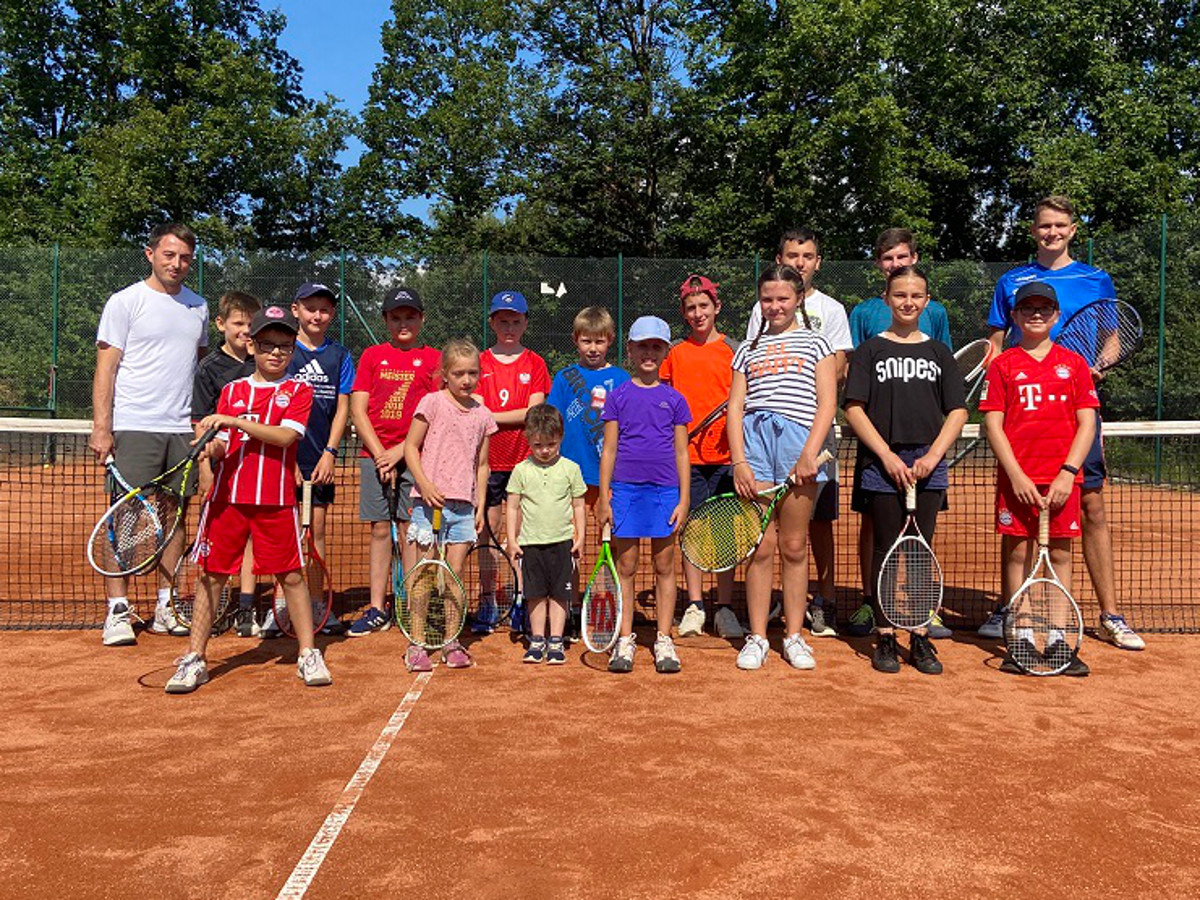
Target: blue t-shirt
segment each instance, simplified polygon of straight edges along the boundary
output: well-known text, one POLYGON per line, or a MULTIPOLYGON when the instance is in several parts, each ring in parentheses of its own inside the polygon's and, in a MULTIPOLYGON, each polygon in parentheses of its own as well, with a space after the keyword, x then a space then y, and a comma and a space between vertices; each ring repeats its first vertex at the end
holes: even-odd
POLYGON ((579 465, 586 485, 599 485, 599 461, 603 443, 603 422, 601 417, 608 395, 619 385, 630 380, 630 375, 624 369, 611 365, 602 369, 590 369, 576 363, 555 374, 546 402, 558 409, 564 420, 564 434, 560 454, 579 465))
POLYGON ((613 476, 613 482, 634 483, 649 483, 667 486, 679 485, 679 475, 675 460, 674 439, 676 426, 686 427, 693 419, 685 398, 673 388, 662 383, 647 388, 628 381, 616 388, 608 398, 602 416, 604 421, 616 421, 619 425, 619 436, 613 476))
MULTIPOLYGON (((1105 271, 1074 260, 1067 266, 1052 270, 1035 262, 1022 265, 1003 274, 997 282, 988 319, 988 326, 1006 330, 1013 326, 1012 312, 1014 295, 1023 284, 1038 281, 1048 284, 1055 289, 1060 307, 1060 318, 1050 333, 1053 340, 1064 323, 1079 309, 1097 300, 1117 298, 1111 277, 1105 271)), ((1009 344, 1019 340, 1019 332, 1013 327, 1014 334, 1010 337, 1009 344)))
MULTIPOLYGON (((852 309, 849 318, 849 322, 854 348, 891 327, 893 313, 881 297, 874 297, 863 301, 852 309)), ((940 302, 931 299, 920 315, 918 325, 921 332, 953 349, 946 310, 940 302)))
POLYGON ((313 391, 313 401, 306 431, 298 446, 297 464, 304 477, 309 477, 327 445, 339 395, 351 393, 354 379, 354 366, 350 351, 339 343, 327 339, 321 347, 311 351, 298 341, 288 369, 288 375, 309 384, 313 391))

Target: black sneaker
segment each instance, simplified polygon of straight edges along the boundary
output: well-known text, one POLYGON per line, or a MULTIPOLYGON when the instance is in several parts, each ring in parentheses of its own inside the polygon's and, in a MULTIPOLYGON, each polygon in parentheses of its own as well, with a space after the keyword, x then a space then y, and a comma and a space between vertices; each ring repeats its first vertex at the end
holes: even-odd
MULTIPOLYGON (((1028 661, 1032 668, 1041 666, 1042 657, 1034 644, 1027 639, 1019 639, 1016 643, 1017 655, 1021 658, 1028 661)), ((1014 659, 1013 648, 1010 648, 1000 666, 1000 671, 1010 674, 1026 674, 1025 670, 1014 659)))
POLYGON ((243 607, 238 610, 236 617, 236 634, 240 637, 244 638, 257 637, 260 635, 260 629, 255 617, 255 612, 253 607, 243 607))
POLYGON ((872 666, 878 671, 888 673, 898 673, 900 669, 900 663, 898 655, 898 645, 894 634, 880 634, 872 659, 872 666))
POLYGON ((545 661, 547 653, 547 641, 543 638, 533 638, 523 658, 523 663, 539 664, 545 661))
POLYGON ((1049 647, 1044 655, 1048 667, 1063 669, 1059 674, 1075 677, 1084 677, 1090 674, 1090 668, 1072 652, 1065 641, 1059 640, 1049 647))
POLYGON ((943 667, 937 657, 937 652, 928 635, 913 633, 910 640, 910 663, 919 671, 924 674, 935 675, 942 673, 943 667))
POLYGON ((556 665, 565 664, 566 659, 563 640, 559 639, 551 638, 546 649, 546 663, 549 665, 556 665))

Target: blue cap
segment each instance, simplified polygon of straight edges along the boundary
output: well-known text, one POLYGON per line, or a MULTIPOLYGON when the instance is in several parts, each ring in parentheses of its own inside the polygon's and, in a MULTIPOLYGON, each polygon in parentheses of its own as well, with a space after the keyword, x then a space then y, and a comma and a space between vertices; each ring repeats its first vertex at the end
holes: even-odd
POLYGON ((294 295, 293 302, 319 295, 328 296, 335 304, 338 299, 337 293, 327 286, 321 283, 304 283, 297 290, 294 295))
POLYGON ((668 324, 661 318, 654 316, 642 316, 635 320, 630 329, 628 338, 630 342, 637 342, 647 340, 659 340, 670 344, 670 330, 668 324))
POLYGON ((528 315, 528 305, 526 299, 521 293, 513 291, 503 291, 493 296, 490 307, 489 315, 506 310, 528 315))

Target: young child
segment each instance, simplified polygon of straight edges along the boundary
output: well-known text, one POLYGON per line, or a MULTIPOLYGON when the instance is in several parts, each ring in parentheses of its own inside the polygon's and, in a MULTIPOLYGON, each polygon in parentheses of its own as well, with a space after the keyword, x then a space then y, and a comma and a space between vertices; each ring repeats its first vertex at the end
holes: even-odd
POLYGON ((410 517, 412 478, 405 463, 405 445, 417 404, 428 394, 441 388, 440 352, 419 342, 424 319, 422 299, 414 288, 397 288, 385 297, 381 311, 391 340, 364 350, 354 381, 350 402, 351 415, 362 445, 360 464, 360 519, 370 523, 369 574, 370 606, 348 631, 349 637, 360 637, 387 629, 392 621, 384 609, 391 569, 391 535, 390 514, 383 490, 383 480, 395 485, 400 499, 397 515, 401 525, 401 544, 405 571, 415 562, 415 551, 402 534, 410 517))
MULTIPOLYGON (((202 419, 215 412, 220 393, 227 384, 254 373, 256 364, 249 354, 250 325, 252 318, 261 308, 260 300, 251 295, 231 290, 220 297, 214 324, 224 337, 224 342, 217 352, 208 354, 199 362, 194 380, 191 416, 197 438, 202 432, 198 426, 202 419)), ((239 637, 259 637, 260 629, 255 617, 255 580, 253 570, 253 553, 251 548, 244 556, 239 585, 239 609, 236 622, 236 631, 239 637)), ((200 466, 200 492, 206 495, 213 481, 211 467, 206 460, 200 466)), ((187 634, 187 628, 176 622, 170 630, 171 634, 187 634)), ((157 612, 152 630, 158 630, 159 617, 157 612)))
POLYGON ((523 588, 528 610, 531 637, 524 663, 565 664, 564 634, 570 603, 574 594, 574 562, 581 554, 585 532, 585 484, 579 465, 559 453, 564 433, 563 419, 556 408, 546 403, 531 408, 526 416, 525 435, 531 449, 530 456, 515 467, 508 484, 509 501, 506 508, 507 544, 522 561, 523 588))
MULTIPOLYGON (((732 379, 731 365, 738 343, 716 330, 716 319, 722 307, 717 293, 718 285, 703 275, 689 275, 679 288, 682 317, 690 328, 690 336, 673 344, 660 370, 662 380, 680 392, 687 402, 694 419, 688 425, 688 434, 712 411, 728 400, 732 379)), ((721 416, 688 442, 690 469, 690 508, 694 509, 710 497, 733 490, 725 417, 721 416)), ((705 624, 702 573, 685 558, 682 563, 689 603, 682 616, 678 631, 680 637, 699 636, 705 624)), ((724 638, 741 638, 744 632, 732 607, 733 570, 717 575, 718 596, 715 620, 717 633, 724 638)))
MULTIPOLYGON (((336 312, 337 295, 327 286, 317 283, 307 283, 300 286, 293 297, 292 309, 300 328, 295 351, 288 369, 290 375, 309 384, 313 391, 313 404, 306 433, 298 448, 297 461, 301 479, 313 481, 311 526, 313 539, 319 553, 327 562, 326 539, 329 508, 335 497, 334 479, 339 448, 349 418, 349 400, 355 377, 353 360, 349 350, 326 335, 336 312)), ((342 634, 345 626, 331 609, 322 634, 342 634)), ((309 590, 316 595, 323 585, 312 585, 309 590)))
MULTIPOLYGON (((442 510, 441 538, 446 546, 446 562, 459 573, 469 549, 484 525, 484 512, 478 503, 487 488, 489 465, 489 437, 498 429, 487 409, 473 397, 480 378, 480 353, 473 343, 463 338, 449 341, 441 350, 441 373, 445 387, 420 399, 405 444, 405 460, 415 482, 412 492, 414 503, 405 541, 415 548, 429 548, 435 540, 431 518, 435 507, 442 510)), ((472 666, 471 657, 456 639, 442 647, 442 659, 450 669, 472 666)), ((424 648, 411 643, 404 658, 409 671, 432 671, 432 663, 424 648)))
POLYGON ((789 633, 785 637, 782 654, 791 665, 802 670, 815 668, 815 660, 800 631, 807 604, 808 574, 808 531, 819 483, 828 477, 816 462, 832 424, 836 405, 835 357, 828 342, 812 330, 800 301, 804 292, 804 276, 788 265, 770 265, 758 279, 758 296, 766 331, 740 346, 734 357, 727 425, 736 491, 745 498, 756 498, 757 492, 782 483, 791 473, 797 481, 777 505, 775 513, 747 567, 746 584, 750 631, 736 661, 740 669, 758 669, 764 665, 769 647, 766 637, 777 544, 782 558, 784 610, 789 633), (797 322, 798 307, 803 325, 797 322))
MULTIPOLYGON (((967 417, 963 382, 949 347, 921 332, 918 319, 929 301, 927 277, 919 270, 909 265, 891 272, 883 298, 893 313, 890 327, 861 344, 854 353, 845 392, 846 418, 859 439, 858 480, 874 525, 875 542, 869 581, 876 585, 884 559, 908 520, 904 495, 909 485, 917 485, 917 520, 923 536, 932 544, 937 517, 949 485, 945 453, 958 436, 967 417)), ((872 660, 875 670, 896 674, 900 669, 895 632, 879 610, 878 639, 872 660)), ((909 662, 923 674, 940 674, 943 668, 925 627, 911 634, 909 662)))
MULTIPOLYGON (((1007 599, 1023 581, 1034 556, 1040 509, 1050 508, 1050 561, 1063 584, 1070 590, 1072 553, 1069 541, 1081 534, 1081 470, 1094 438, 1099 401, 1088 365, 1081 356, 1055 344, 1049 336, 1060 315, 1056 290, 1044 282, 1031 282, 1018 289, 1014 299, 1014 317, 1021 334, 1020 344, 1002 353, 990 364, 979 405, 985 416, 985 430, 998 464, 996 495, 996 528, 1002 536, 1002 594, 1007 599)), ((1085 677, 1090 669, 1075 655, 1063 674, 1085 677)), ((1003 672, 1020 672, 1010 655, 1001 666, 1003 672)))
POLYGON ((653 649, 656 672, 677 673, 681 666, 670 635, 673 623, 676 592, 674 537, 689 508, 690 477, 686 426, 693 419, 683 395, 660 381, 659 372, 670 348, 670 328, 658 317, 642 316, 631 325, 627 347, 633 378, 612 391, 602 415, 605 425, 597 516, 600 527, 611 523, 618 575, 626 602, 623 607, 620 635, 607 666, 611 672, 632 672, 636 643, 633 627, 634 576, 637 570, 640 538, 650 538, 654 569, 658 632, 653 649))
POLYGON ((208 680, 205 655, 217 599, 229 575, 240 570, 248 538, 253 536, 255 572, 274 575, 284 591, 289 613, 295 625, 299 648, 297 675, 308 686, 328 685, 333 682, 319 650, 313 644, 311 599, 302 572, 302 555, 295 502, 295 464, 298 441, 303 437, 313 395, 309 385, 285 376, 299 326, 284 307, 269 306, 254 315, 250 328, 255 374, 232 382, 222 390, 215 414, 203 418, 200 429, 222 428, 219 439, 211 442, 205 452, 219 464, 197 540, 197 558, 204 570, 196 597, 189 651, 178 663, 177 670, 165 685, 168 693, 189 693, 208 680))

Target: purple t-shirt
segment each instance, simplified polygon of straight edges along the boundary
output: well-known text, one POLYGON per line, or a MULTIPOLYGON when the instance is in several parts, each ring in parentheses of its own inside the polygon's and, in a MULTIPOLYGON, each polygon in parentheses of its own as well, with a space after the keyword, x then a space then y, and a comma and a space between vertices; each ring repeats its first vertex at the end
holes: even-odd
POLYGON ((619 436, 613 476, 614 482, 678 485, 679 477, 675 462, 674 431, 676 425, 688 426, 692 418, 687 402, 677 390, 662 383, 649 388, 639 386, 634 380, 618 385, 608 396, 601 417, 603 421, 619 422, 619 436))

